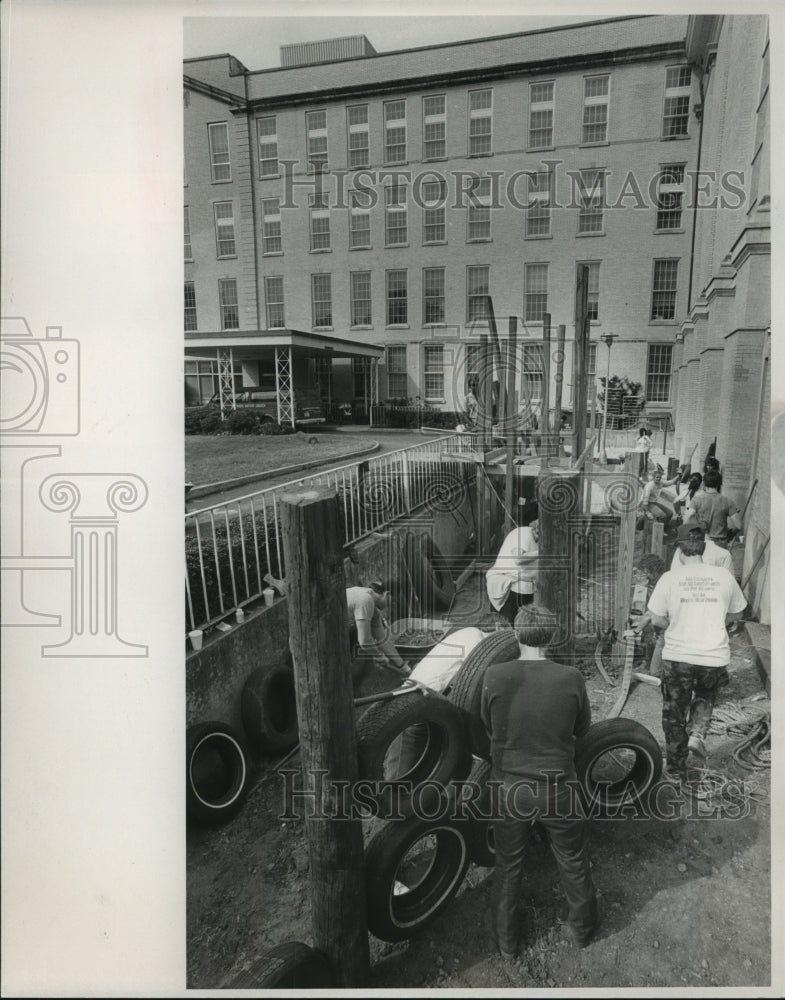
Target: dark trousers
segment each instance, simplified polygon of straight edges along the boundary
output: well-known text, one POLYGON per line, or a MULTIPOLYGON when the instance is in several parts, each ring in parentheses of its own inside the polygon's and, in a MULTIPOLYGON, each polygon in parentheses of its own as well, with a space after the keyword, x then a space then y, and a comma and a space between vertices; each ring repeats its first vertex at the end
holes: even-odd
POLYGON ((518 611, 521 606, 533 603, 534 598, 534 594, 521 594, 516 592, 511 589, 504 604, 500 610, 500 614, 513 624, 518 611))
POLYGON ((537 819, 547 832, 551 849, 557 864, 568 907, 567 921, 579 943, 587 943, 593 935, 598 921, 597 903, 585 841, 585 828, 583 819, 569 817, 570 796, 566 788, 557 793, 549 805, 545 786, 537 793, 520 786, 511 802, 504 790, 511 788, 512 780, 507 777, 500 796, 500 818, 493 821, 497 884, 496 925, 500 951, 509 954, 517 953, 520 941, 520 915, 519 906, 527 843, 533 819, 537 819))
POLYGON ((711 667, 664 659, 661 680, 661 688, 663 700, 662 724, 666 742, 666 756, 668 769, 675 775, 686 777, 689 731, 706 737, 719 688, 729 681, 727 669, 723 667, 711 667))

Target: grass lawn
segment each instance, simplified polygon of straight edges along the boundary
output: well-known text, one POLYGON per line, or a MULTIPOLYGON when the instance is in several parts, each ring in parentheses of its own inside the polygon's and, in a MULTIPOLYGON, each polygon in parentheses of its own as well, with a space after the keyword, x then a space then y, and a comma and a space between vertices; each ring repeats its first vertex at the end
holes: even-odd
POLYGON ((371 443, 365 435, 357 435, 320 433, 316 435, 317 443, 311 444, 296 435, 269 436, 261 435, 185 435, 185 450, 186 481, 198 485, 220 482, 238 477, 321 459, 332 460, 357 451, 371 443))

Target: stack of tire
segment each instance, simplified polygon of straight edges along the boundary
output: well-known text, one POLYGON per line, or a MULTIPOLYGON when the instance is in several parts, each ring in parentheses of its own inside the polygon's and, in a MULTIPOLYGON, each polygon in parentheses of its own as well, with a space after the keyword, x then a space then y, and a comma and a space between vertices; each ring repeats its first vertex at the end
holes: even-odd
MULTIPOLYGON (((357 723, 360 776, 389 790, 398 780, 412 793, 397 798, 398 816, 382 819, 366 846, 368 929, 381 940, 395 942, 412 936, 438 916, 458 892, 470 862, 487 867, 494 865, 493 833, 489 813, 490 744, 479 713, 484 674, 492 664, 519 658, 519 647, 511 627, 492 632, 469 653, 445 694, 414 692, 372 706, 357 723), (406 730, 418 733, 421 753, 404 773, 389 774, 386 764, 391 749, 406 730), (466 810, 454 807, 464 792, 471 794, 475 808, 466 810)), ((576 746, 576 770, 587 797, 601 808, 617 808, 629 801, 642 799, 660 777, 662 766, 661 750, 649 730, 635 721, 621 718, 596 722, 576 746), (602 770, 609 756, 626 761, 621 772, 610 777, 602 770)))
POLYGON ((248 792, 250 760, 248 745, 259 755, 285 754, 299 742, 293 669, 287 663, 276 666, 254 670, 246 680, 240 697, 244 737, 234 727, 218 721, 203 722, 189 727, 186 734, 186 811, 188 822, 198 826, 213 826, 228 822, 240 809, 248 792))

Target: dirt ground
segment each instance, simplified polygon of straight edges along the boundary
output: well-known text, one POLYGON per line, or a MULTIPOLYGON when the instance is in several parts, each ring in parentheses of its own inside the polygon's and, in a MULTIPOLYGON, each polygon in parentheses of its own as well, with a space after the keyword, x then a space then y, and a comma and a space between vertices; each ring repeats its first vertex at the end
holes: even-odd
MULTIPOLYGON (((523 896, 527 920, 519 963, 510 968, 499 959, 485 925, 493 888, 493 870, 471 865, 458 894, 441 915, 413 938, 395 945, 370 937, 371 988, 545 988, 764 987, 770 984, 770 882, 769 771, 746 771, 733 760, 732 750, 739 737, 710 736, 707 741, 710 770, 743 779, 755 793, 746 816, 719 819, 695 808, 673 821, 633 818, 589 822, 589 847, 603 918, 597 938, 584 950, 576 950, 560 938, 558 922, 561 894, 555 864, 545 843, 533 840, 523 896)), ((282 786, 271 761, 256 761, 253 787, 240 813, 222 828, 189 830, 187 844, 187 982, 190 989, 224 988, 262 952, 287 941, 311 942, 308 859, 303 820, 281 822, 282 786)), ((751 647, 743 631, 732 638, 731 682, 722 692, 717 705, 751 699, 762 692, 751 647)), ((658 688, 634 682, 622 716, 643 722, 663 746, 660 720, 661 700, 658 688)), ((595 721, 604 717, 616 699, 616 689, 608 688, 589 658, 584 668, 595 721)))

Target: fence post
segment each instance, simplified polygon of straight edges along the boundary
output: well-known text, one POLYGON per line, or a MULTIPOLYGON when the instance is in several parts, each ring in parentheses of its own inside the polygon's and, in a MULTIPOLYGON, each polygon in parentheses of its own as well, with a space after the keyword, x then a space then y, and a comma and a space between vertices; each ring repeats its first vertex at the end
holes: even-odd
POLYGON ((540 531, 537 599, 556 615, 561 626, 563 638, 551 647, 555 660, 570 659, 574 650, 575 615, 577 599, 576 568, 571 560, 570 544, 571 528, 580 511, 580 470, 543 467, 538 475, 535 494, 538 502, 540 531))
POLYGON ((281 498, 283 539, 287 577, 290 648, 294 667, 303 777, 307 789, 310 775, 315 786, 314 815, 305 818, 310 862, 313 945, 329 957, 337 986, 347 988, 365 986, 370 972, 362 827, 360 819, 318 818, 337 815, 339 803, 334 781, 356 783, 358 772, 355 720, 348 644, 346 586, 341 549, 337 495, 330 487, 320 487, 299 492, 286 492, 281 498))
POLYGON ((614 622, 616 630, 620 638, 626 627, 630 610, 635 541, 635 528, 637 517, 637 503, 639 490, 638 475, 638 465, 641 455, 636 452, 626 452, 623 470, 623 479, 619 486, 618 492, 625 500, 620 511, 620 525, 618 559, 618 569, 616 589, 614 622))

